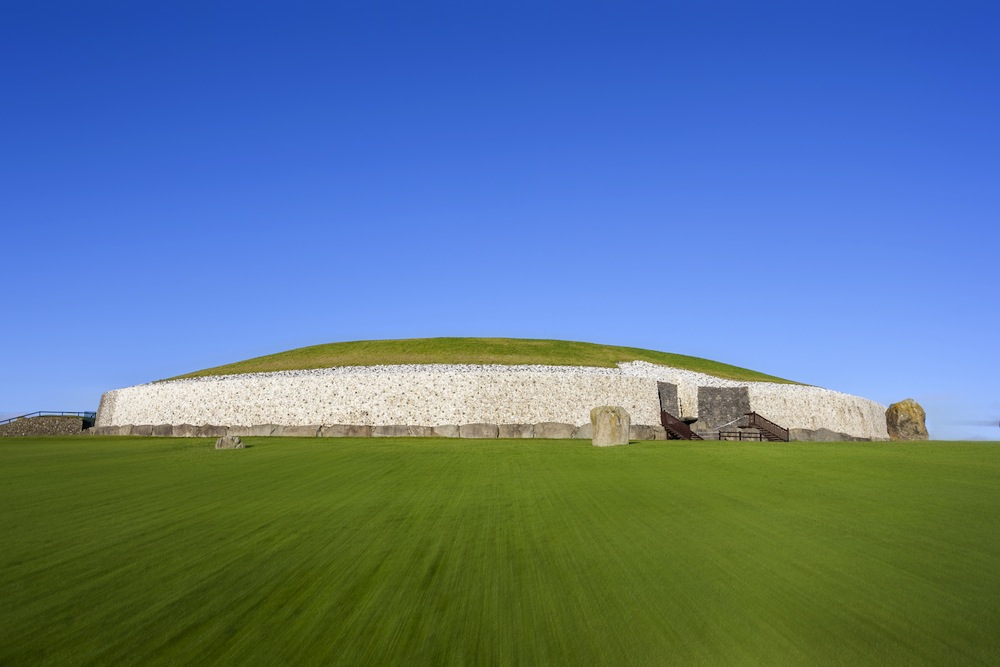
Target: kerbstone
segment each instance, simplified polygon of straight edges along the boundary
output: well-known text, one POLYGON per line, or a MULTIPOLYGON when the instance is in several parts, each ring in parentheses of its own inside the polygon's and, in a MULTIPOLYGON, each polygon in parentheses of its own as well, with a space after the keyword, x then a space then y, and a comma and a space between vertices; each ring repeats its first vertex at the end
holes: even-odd
POLYGON ((336 424, 334 425, 323 425, 319 432, 320 437, 337 437, 366 438, 371 437, 372 431, 371 426, 365 425, 350 425, 336 424))
POLYGON ((191 424, 178 424, 172 426, 171 433, 173 437, 196 437, 198 427, 191 424))
POLYGON ((592 440, 593 436, 593 426, 589 423, 576 427, 573 436, 574 439, 583 439, 592 440))
POLYGON ((160 424, 158 425, 154 425, 152 429, 152 435, 158 437, 172 437, 174 433, 173 432, 173 426, 170 424, 160 424))
POLYGON ((513 439, 534 438, 534 424, 500 424, 498 430, 498 437, 502 439, 513 439))
POLYGON ((464 438, 481 439, 497 438, 499 434, 499 427, 495 424, 481 424, 469 424, 459 425, 460 437, 464 438))
POLYGON ((542 422, 534 425, 533 434, 533 438, 554 439, 572 439, 576 428, 574 424, 555 422, 542 422))
POLYGON ((656 439, 656 431, 653 425, 638 425, 634 424, 630 426, 629 435, 629 439, 634 440, 651 441, 656 439))
POLYGON ((631 420, 629 413, 620 406, 598 406, 591 410, 590 417, 594 435, 592 441, 594 446, 604 446, 625 445, 629 443, 631 420))
POLYGON ((372 432, 372 437, 434 437, 434 427, 409 425, 382 425, 373 427, 372 432))
POLYGON ((272 434, 276 436, 293 437, 318 437, 321 426, 319 425, 277 425, 272 434))
POLYGON ((439 425, 433 427, 433 432, 436 437, 451 438, 457 438, 461 437, 460 428, 458 425, 439 425))

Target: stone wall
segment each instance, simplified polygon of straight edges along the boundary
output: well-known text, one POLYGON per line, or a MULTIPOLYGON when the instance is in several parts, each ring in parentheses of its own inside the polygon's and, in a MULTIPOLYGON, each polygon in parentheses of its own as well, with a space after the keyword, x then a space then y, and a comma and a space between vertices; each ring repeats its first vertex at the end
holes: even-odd
MULTIPOLYGON (((192 437, 219 438, 227 435, 245 437, 256 436, 313 437, 330 438, 349 437, 354 438, 423 437, 478 439, 593 439, 593 427, 589 424, 578 426, 566 423, 546 422, 535 424, 474 424, 429 426, 411 425, 381 425, 377 426, 357 425, 285 425, 268 424, 245 426, 204 425, 178 424, 97 426, 93 431, 100 436, 121 436, 192 437)), ((630 425, 630 440, 666 440, 666 432, 662 426, 630 425)))
POLYGON ((346 368, 223 376, 154 383, 107 392, 102 398, 96 425, 147 424, 221 424, 232 425, 275 424, 282 425, 317 424, 401 425, 434 426, 450 424, 531 424, 554 422, 580 425, 589 424, 589 412, 595 405, 620 405, 627 410, 637 424, 659 425, 659 405, 655 380, 625 376, 618 369, 545 367, 439 366, 346 368))
POLYGON ((618 405, 627 409, 635 426, 659 426, 661 401, 677 405, 676 417, 697 418, 704 409, 706 421, 716 420, 746 406, 787 429, 829 430, 855 438, 886 439, 885 407, 866 399, 821 388, 787 384, 739 382, 643 362, 627 362, 616 368, 529 366, 429 365, 340 368, 223 376, 152 383, 110 391, 102 397, 96 426, 214 424, 226 427, 330 425, 419 429, 458 429, 460 425, 495 424, 500 429, 552 423, 578 428, 589 425, 589 411, 597 405, 618 405), (699 399, 715 393, 740 399, 732 405, 699 399))
POLYGON ((0 425, 0 437, 39 436, 54 436, 79 435, 83 433, 83 421, 82 417, 64 416, 39 416, 35 417, 18 419, 9 423, 0 425))

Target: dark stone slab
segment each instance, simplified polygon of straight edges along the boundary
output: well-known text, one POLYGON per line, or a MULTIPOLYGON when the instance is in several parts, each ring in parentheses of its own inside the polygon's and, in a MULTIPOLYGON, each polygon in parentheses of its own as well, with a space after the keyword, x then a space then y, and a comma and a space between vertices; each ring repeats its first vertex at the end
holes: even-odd
POLYGON ((749 396, 749 391, 747 387, 698 387, 698 428, 705 430, 715 430, 722 426, 728 425, 735 426, 734 420, 738 420, 751 411, 749 396))
POLYGON ((657 388, 659 397, 660 409, 667 412, 676 418, 681 418, 679 403, 677 386, 675 384, 663 382, 657 382, 657 388))

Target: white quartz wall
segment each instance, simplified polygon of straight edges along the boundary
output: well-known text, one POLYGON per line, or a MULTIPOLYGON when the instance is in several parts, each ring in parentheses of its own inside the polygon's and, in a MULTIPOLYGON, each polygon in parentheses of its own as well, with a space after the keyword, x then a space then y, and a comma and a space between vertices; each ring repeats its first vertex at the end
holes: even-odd
POLYGON ((210 424, 227 426, 329 424, 438 426, 448 424, 530 424, 550 421, 580 425, 588 423, 590 410, 597 405, 620 405, 630 413, 633 424, 660 424, 656 381, 677 384, 682 417, 696 417, 698 386, 734 387, 748 385, 751 409, 786 428, 828 429, 857 437, 886 439, 885 408, 870 400, 816 387, 773 383, 747 383, 641 362, 630 362, 613 369, 584 367, 437 365, 355 367, 221 376, 151 383, 107 392, 102 398, 96 426, 110 426, 130 424, 210 424))
POLYGON ((588 423, 590 410, 597 405, 620 405, 627 410, 636 424, 659 424, 659 409, 655 380, 626 376, 616 369, 552 367, 510 367, 429 365, 330 369, 223 376, 153 383, 108 392, 103 399, 96 425, 151 424, 288 425, 307 424, 413 425, 422 426, 481 423, 505 424, 555 422, 581 425, 588 423))

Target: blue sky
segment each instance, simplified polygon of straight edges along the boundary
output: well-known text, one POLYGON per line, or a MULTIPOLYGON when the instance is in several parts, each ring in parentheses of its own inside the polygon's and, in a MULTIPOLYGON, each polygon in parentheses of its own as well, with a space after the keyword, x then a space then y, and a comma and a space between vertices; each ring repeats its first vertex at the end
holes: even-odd
POLYGON ((1000 362, 997 352, 1000 214, 1000 6, 992 2, 389 3, 51 2, 6 2, 0 10, 0 58, 4 95, 0 115, 0 218, 3 228, 0 412, 95 409, 102 391, 304 345, 344 340, 466 335, 572 339, 700 355, 887 403, 913 396, 926 407, 933 438, 999 438, 1000 362))

